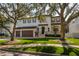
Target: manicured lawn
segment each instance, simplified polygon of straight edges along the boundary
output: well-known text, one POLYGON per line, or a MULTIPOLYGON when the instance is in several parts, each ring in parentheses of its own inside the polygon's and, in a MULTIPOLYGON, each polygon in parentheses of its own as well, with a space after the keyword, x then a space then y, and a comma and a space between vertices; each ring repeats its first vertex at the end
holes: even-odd
MULTIPOLYGON (((37 43, 40 44, 38 43, 43 44, 61 44, 62 42, 57 38, 42 38, 30 39, 24 39, 20 38, 22 39, 17 39, 20 41, 16 43, 19 44, 28 44, 33 43, 37 43)), ((73 45, 79 45, 79 39, 73 38, 66 38, 67 43, 73 45)))
POLYGON ((7 43, 7 40, 0 40, 0 45, 5 45, 3 44, 7 43))
MULTIPOLYGON (((57 38, 39 38, 29 39, 21 38, 17 38, 19 39, 14 39, 18 41, 14 44, 31 44, 32 43, 37 44, 41 43, 39 44, 62 44, 62 42, 57 38)), ((67 43, 73 45, 79 45, 79 39, 73 38, 66 38, 67 43)))
POLYGON ((71 48, 73 49, 69 48, 70 49, 66 48, 67 50, 66 49, 64 54, 64 50, 63 47, 58 47, 46 46, 37 46, 35 47, 30 47, 18 48, 8 48, 8 50, 13 51, 11 50, 17 51, 30 52, 39 52, 48 53, 60 55, 65 55, 74 56, 78 56, 79 54, 79 48, 71 48))
POLYGON ((74 45, 79 45, 79 39, 73 38, 66 38, 66 40, 69 44, 74 45))
POLYGON ((33 43, 40 44, 38 43, 43 44, 60 44, 61 42, 56 38, 38 38, 34 39, 16 39, 19 41, 15 44, 28 44, 33 43))
MULTIPOLYGON (((38 44, 62 44, 62 42, 57 38, 37 38, 29 39, 23 38, 19 38, 14 40, 17 42, 13 43, 14 45, 23 44, 33 44, 31 43, 38 44)), ((79 45, 79 39, 73 38, 66 38, 67 43, 71 45, 79 45)), ((5 40, 0 40, 0 45, 4 44, 8 41, 5 40)))
MULTIPOLYGON (((5 48, 9 50, 15 50, 15 51, 24 51, 24 52, 44 52, 44 53, 52 53, 52 54, 63 55, 65 54, 70 56, 76 56, 77 55, 78 56, 79 55, 79 48, 63 48, 63 47, 52 47, 52 46, 36 46, 36 47, 24 47, 24 48, 5 48), (64 51, 64 49, 66 50, 64 51), (64 53, 65 52, 65 53, 64 53)), ((15 43, 13 43, 14 45, 22 44, 23 45, 23 44, 31 44, 31 43, 38 44, 40 43, 40 44, 61 44, 62 42, 60 40, 56 38, 36 38, 36 39, 24 39, 24 38, 18 38, 18 39, 15 39, 15 43)), ((76 39, 76 38, 66 38, 66 40, 68 42, 68 44, 72 44, 72 45, 79 45, 79 39, 76 39)), ((4 45, 7 41, 6 40, 0 40, 0 45, 4 45)))

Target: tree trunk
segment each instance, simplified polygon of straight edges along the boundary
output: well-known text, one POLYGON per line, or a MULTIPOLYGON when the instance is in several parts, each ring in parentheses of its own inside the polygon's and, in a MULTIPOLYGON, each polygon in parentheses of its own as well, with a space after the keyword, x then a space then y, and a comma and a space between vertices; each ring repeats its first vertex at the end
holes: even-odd
POLYGON ((13 31, 11 37, 11 41, 14 41, 14 36, 16 24, 16 22, 15 22, 13 27, 13 31))
POLYGON ((65 24, 63 23, 61 23, 61 40, 65 40, 65 24))
POLYGON ((65 9, 61 8, 61 16, 60 14, 61 20, 61 40, 65 40, 65 23, 64 14, 64 10, 65 9))

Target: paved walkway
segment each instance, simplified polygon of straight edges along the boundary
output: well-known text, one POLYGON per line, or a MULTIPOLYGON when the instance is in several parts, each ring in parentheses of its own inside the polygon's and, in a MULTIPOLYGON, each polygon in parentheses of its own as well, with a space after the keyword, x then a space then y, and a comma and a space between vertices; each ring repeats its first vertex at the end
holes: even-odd
POLYGON ((13 52, 4 51, 0 50, 0 56, 36 56, 36 55, 23 53, 13 52))
MULTIPOLYGON (((0 49, 3 48, 1 49, 9 48, 13 48, 11 47, 17 48, 22 47, 20 48, 24 47, 28 47, 41 46, 53 46, 60 47, 64 47, 60 44, 26 44, 24 45, 2 45, 1 44, 0 49)), ((0 56, 39 56, 37 55, 24 53, 14 52, 10 51, 0 50, 0 56)), ((75 48, 79 48, 79 46, 73 45, 68 45, 71 47, 75 48)), ((67 46, 66 44, 65 46, 67 46)))
MULTIPOLYGON (((24 47, 29 47, 42 46, 54 46, 59 47, 63 47, 62 44, 26 44, 24 45, 1 45, 0 48, 9 48, 13 47, 17 48, 24 47)), ((75 45, 69 45, 71 47, 75 48, 79 48, 79 46, 75 45)), ((66 46, 67 46, 67 45, 63 45, 66 46)))

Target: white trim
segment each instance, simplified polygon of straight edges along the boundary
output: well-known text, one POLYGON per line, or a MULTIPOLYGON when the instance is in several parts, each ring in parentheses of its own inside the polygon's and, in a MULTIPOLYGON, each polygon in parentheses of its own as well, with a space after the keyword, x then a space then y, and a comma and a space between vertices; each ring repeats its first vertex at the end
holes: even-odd
POLYGON ((22 30, 20 30, 20 37, 22 37, 22 30))

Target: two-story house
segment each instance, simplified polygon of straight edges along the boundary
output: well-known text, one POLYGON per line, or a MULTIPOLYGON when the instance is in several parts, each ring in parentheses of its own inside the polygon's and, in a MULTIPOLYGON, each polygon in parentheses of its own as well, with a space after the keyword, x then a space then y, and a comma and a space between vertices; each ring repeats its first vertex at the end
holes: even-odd
POLYGON ((53 27, 55 24, 55 28, 58 29, 57 33, 60 33, 60 27, 59 23, 60 25, 60 20, 59 16, 55 17, 52 17, 48 15, 42 15, 43 19, 44 20, 39 19, 38 16, 34 17, 30 17, 19 20, 17 20, 17 22, 15 30, 15 35, 14 33, 15 37, 45 37, 45 34, 49 33, 47 34, 53 34, 54 32, 53 31, 53 27))

